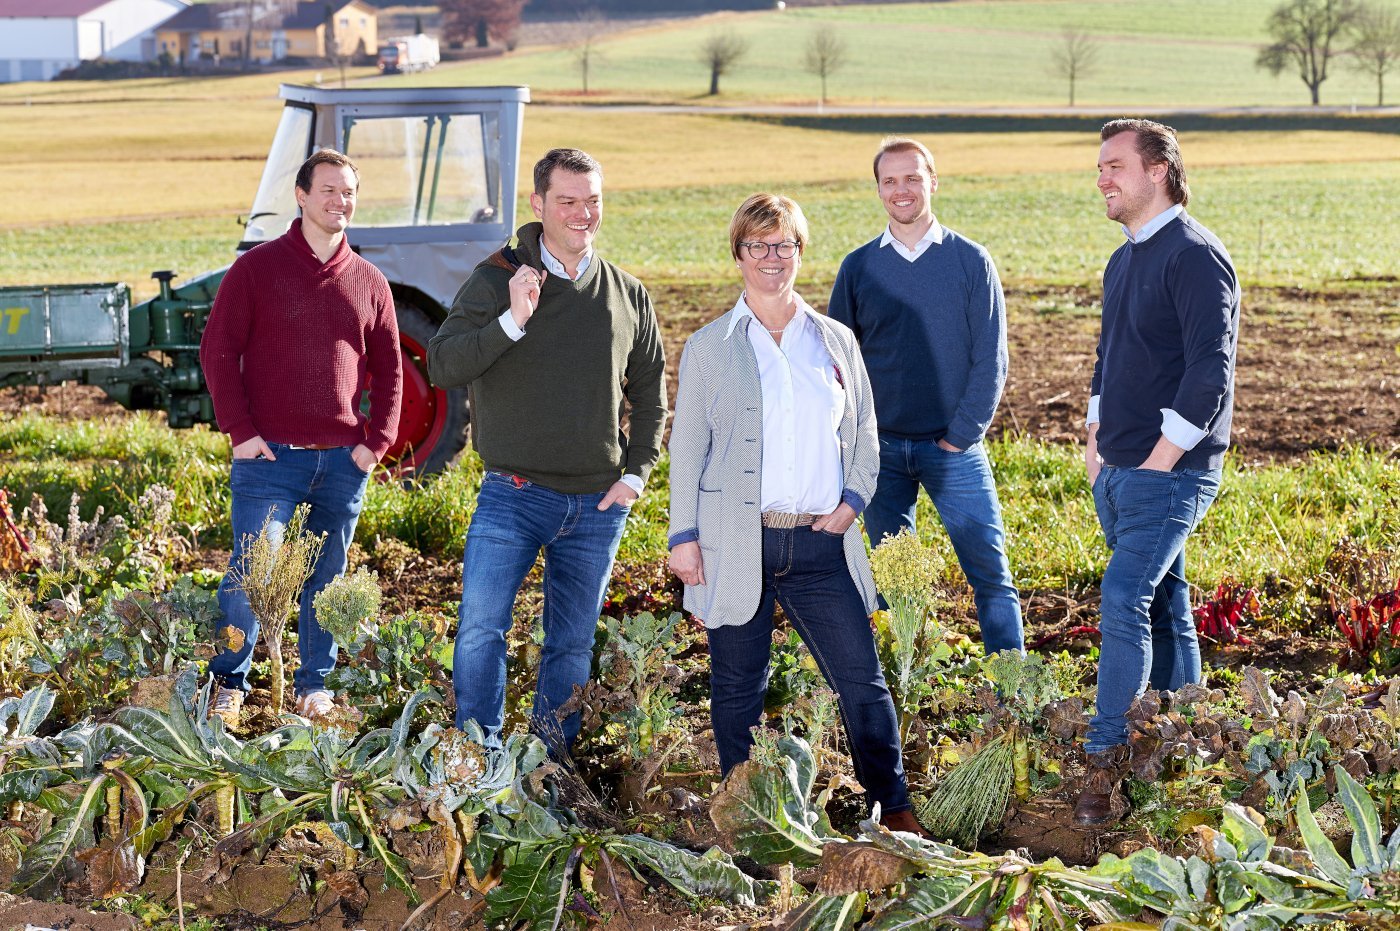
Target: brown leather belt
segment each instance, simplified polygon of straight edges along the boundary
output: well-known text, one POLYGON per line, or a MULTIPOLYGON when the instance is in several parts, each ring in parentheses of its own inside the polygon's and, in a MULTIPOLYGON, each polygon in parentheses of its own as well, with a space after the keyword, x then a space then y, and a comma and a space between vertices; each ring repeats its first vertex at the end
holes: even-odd
POLYGON ((342 448, 342 444, 287 444, 289 448, 296 449, 318 451, 324 451, 334 449, 342 448))
POLYGON ((777 529, 790 529, 803 526, 810 526, 820 515, 805 513, 800 514, 775 511, 764 511, 761 515, 762 526, 777 529))

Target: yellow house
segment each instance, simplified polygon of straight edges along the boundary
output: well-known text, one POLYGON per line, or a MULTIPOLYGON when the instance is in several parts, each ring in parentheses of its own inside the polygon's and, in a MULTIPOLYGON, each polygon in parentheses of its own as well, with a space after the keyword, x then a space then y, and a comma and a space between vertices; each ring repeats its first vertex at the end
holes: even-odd
POLYGON ((177 62, 252 60, 265 63, 289 58, 325 58, 335 55, 375 54, 378 45, 376 9, 361 0, 314 0, 305 3, 292 0, 234 0, 189 6, 156 29, 156 54, 168 53, 177 62), (245 46, 251 38, 251 51, 245 54, 245 46))

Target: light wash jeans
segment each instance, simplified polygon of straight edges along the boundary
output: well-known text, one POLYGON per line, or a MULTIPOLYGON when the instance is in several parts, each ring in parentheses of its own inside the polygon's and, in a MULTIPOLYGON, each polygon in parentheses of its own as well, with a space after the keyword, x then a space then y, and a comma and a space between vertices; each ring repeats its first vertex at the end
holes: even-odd
POLYGON ((573 687, 588 682, 596 629, 614 560, 630 508, 619 504, 601 512, 597 508, 605 493, 565 494, 497 472, 486 472, 465 541, 462 600, 455 646, 453 672, 457 727, 473 718, 493 744, 500 739, 506 688, 506 636, 512 625, 513 606, 521 585, 541 550, 545 553, 543 626, 544 635, 531 728, 556 752, 573 743, 581 724, 577 712, 560 724, 553 712, 572 696, 573 687))
MULTIPOLYGON (((314 596, 346 568, 346 554, 362 507, 368 474, 360 470, 351 457, 351 446, 317 451, 268 442, 276 459, 235 459, 231 465, 233 551, 229 567, 240 565, 246 536, 257 536, 269 512, 274 516, 269 528, 274 539, 279 539, 297 504, 311 504, 305 530, 327 534, 313 573, 301 593, 297 626, 300 663, 292 679, 297 695, 324 688, 324 679, 335 666, 337 649, 333 639, 316 621, 313 605, 314 596)), ((246 594, 233 587, 232 573, 227 573, 217 593, 225 621, 245 632, 243 649, 218 653, 210 662, 209 670, 225 688, 249 690, 246 677, 260 628, 250 608, 246 594)))
POLYGON ((1184 543, 1218 495, 1220 470, 1179 470, 1172 472, 1104 466, 1093 486, 1094 502, 1111 556, 1102 583, 1100 632, 1102 636, 1095 715, 1090 722, 1086 750, 1094 754, 1127 742, 1126 710, 1148 688, 1172 691, 1201 679, 1201 660, 1185 572, 1184 543))
POLYGON ((1002 650, 1024 650, 1020 596, 1013 581, 1006 553, 1005 537, 997 491, 984 445, 979 443, 959 453, 946 451, 936 441, 907 439, 880 434, 881 465, 876 491, 864 513, 864 526, 873 547, 885 537, 915 527, 915 508, 920 483, 930 496, 973 591, 985 651, 989 654, 1002 650))

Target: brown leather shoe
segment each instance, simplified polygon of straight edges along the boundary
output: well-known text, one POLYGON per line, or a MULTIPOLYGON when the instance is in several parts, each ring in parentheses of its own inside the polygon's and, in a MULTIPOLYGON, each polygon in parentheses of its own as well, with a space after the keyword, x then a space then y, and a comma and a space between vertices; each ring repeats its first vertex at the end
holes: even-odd
POLYGON ((1102 752, 1089 754, 1085 783, 1074 809, 1073 818, 1076 825, 1083 827, 1101 827, 1111 825, 1120 820, 1127 807, 1120 797, 1118 804, 1114 804, 1117 786, 1123 777, 1129 754, 1127 745, 1119 745, 1102 752))
POLYGON ((926 831, 919 822, 911 809, 901 811, 882 814, 880 823, 889 830, 914 834, 924 839, 934 840, 933 836, 926 831))

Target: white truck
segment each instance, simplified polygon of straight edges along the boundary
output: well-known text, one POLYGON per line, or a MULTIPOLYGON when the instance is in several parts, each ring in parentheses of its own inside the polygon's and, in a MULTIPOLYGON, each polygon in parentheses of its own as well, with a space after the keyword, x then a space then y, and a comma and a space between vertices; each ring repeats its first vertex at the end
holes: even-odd
POLYGON ((383 74, 409 73, 426 70, 437 65, 440 60, 439 42, 436 37, 420 34, 385 38, 381 43, 378 54, 378 67, 383 74))

